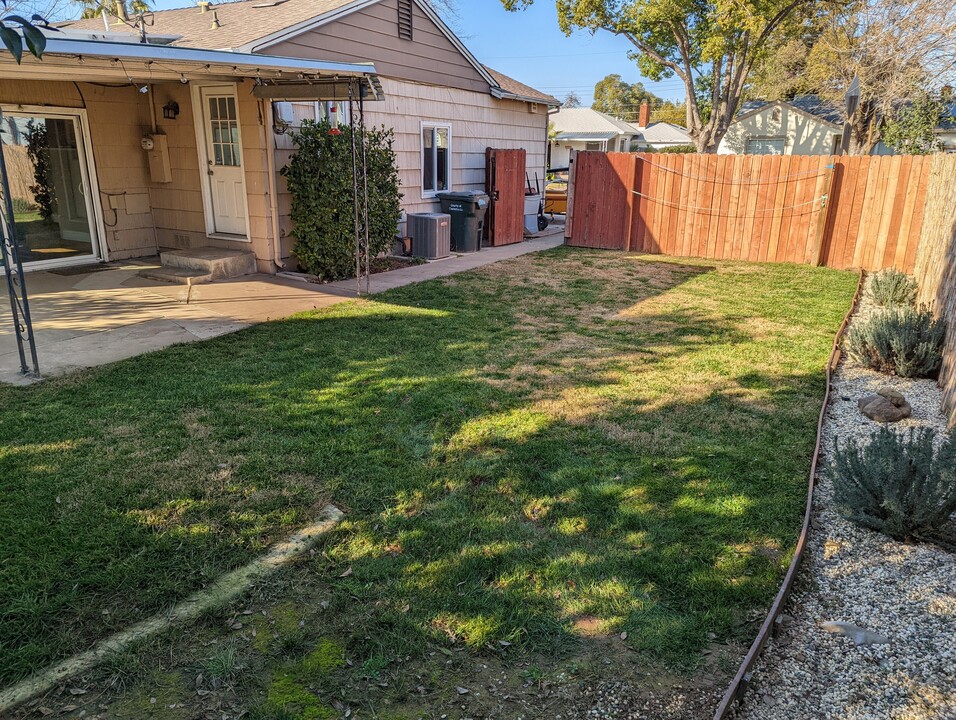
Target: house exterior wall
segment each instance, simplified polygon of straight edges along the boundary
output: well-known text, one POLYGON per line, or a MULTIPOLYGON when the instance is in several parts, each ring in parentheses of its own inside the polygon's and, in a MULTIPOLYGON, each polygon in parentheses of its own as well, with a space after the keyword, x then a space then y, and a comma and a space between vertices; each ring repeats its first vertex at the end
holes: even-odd
POLYGON ((260 50, 273 55, 347 62, 373 62, 380 76, 477 92, 487 92, 489 87, 486 79, 480 74, 432 21, 413 3, 413 40, 398 38, 398 0, 383 0, 367 8, 347 15, 324 26, 260 50))
POLYGON ((757 112, 733 123, 719 145, 717 154, 746 154, 748 140, 758 138, 766 139, 775 138, 783 138, 785 142, 783 154, 790 155, 825 155, 832 154, 835 137, 839 137, 840 132, 838 128, 784 105, 768 105, 757 112), (779 113, 776 119, 774 113, 779 113))
MULTIPOLYGON (((386 100, 366 103, 366 121, 368 125, 384 125, 395 130, 395 148, 400 175, 403 210, 407 212, 435 212, 441 207, 437 199, 422 198, 421 156, 422 142, 421 121, 434 121, 451 125, 452 174, 451 190, 485 190, 485 152, 488 147, 507 149, 524 148, 527 152, 526 168, 532 183, 536 173, 543 187, 546 160, 548 116, 544 106, 539 105, 537 113, 530 113, 528 103, 493 98, 486 89, 482 92, 420 84, 393 78, 381 78, 386 100)), ((283 257, 291 255, 292 238, 291 201, 284 178, 279 176, 279 218, 283 257)), ((286 136, 275 136, 277 170, 287 163, 293 152, 286 136)))
POLYGON ((265 122, 262 102, 251 96, 251 80, 236 83, 236 96, 242 146, 242 162, 246 187, 248 242, 211 237, 207 235, 202 189, 204 176, 197 145, 196 112, 190 87, 181 83, 156 85, 154 90, 157 113, 157 129, 168 137, 173 183, 151 185, 151 196, 159 246, 166 248, 190 248, 206 246, 251 250, 255 253, 260 270, 273 272, 267 155, 268 147, 265 138, 265 122), (170 101, 178 102, 181 114, 174 120, 163 120, 161 107, 170 101))
POLYGON ((159 248, 190 248, 210 245, 254 250, 261 269, 272 271, 271 219, 269 215, 266 143, 260 103, 250 95, 250 82, 238 85, 237 96, 248 206, 249 243, 207 238, 201 185, 202 179, 190 87, 181 83, 156 83, 147 94, 130 85, 109 86, 73 82, 0 80, 0 103, 14 105, 36 105, 86 110, 95 173, 99 189, 108 260, 154 255, 159 248), (158 133, 167 135, 172 177, 171 183, 154 183, 149 176, 146 154, 141 147, 141 138, 151 131, 151 101, 154 106, 158 133), (181 114, 174 120, 163 119, 162 106, 171 100, 178 102, 181 114))
POLYGON ((149 108, 141 94, 133 86, 108 87, 83 83, 42 81, 0 80, 0 103, 25 106, 34 105, 86 110, 95 168, 104 218, 105 241, 110 260, 155 254, 156 240, 151 212, 139 212, 144 206, 148 208, 149 182, 146 167, 145 155, 140 146, 140 138, 149 125, 149 108))

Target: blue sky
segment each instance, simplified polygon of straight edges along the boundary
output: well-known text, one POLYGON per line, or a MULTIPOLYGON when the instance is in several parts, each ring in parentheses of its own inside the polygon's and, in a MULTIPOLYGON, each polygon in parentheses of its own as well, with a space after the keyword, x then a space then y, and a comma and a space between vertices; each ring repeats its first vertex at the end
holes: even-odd
MULTIPOLYGON (((643 81, 652 92, 664 98, 683 99, 683 85, 674 78, 651 84, 642 78, 634 63, 627 59, 630 43, 603 31, 593 36, 587 32, 577 32, 568 38, 559 30, 554 0, 537 0, 530 9, 513 13, 505 11, 499 0, 456 0, 459 17, 451 21, 463 41, 480 61, 512 77, 561 99, 570 91, 576 92, 586 106, 591 104, 594 84, 609 73, 618 73, 628 82, 643 81)), ((155 9, 182 7, 188 3, 181 0, 154 0, 155 9)))

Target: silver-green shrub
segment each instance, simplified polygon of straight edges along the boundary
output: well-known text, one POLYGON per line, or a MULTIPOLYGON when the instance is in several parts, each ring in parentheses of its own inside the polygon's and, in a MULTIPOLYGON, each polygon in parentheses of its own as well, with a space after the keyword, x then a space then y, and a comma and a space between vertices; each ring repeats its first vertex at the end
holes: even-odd
POLYGON ((880 310, 867 318, 851 325, 844 344, 849 357, 855 361, 878 371, 903 377, 936 377, 942 361, 942 351, 946 329, 945 322, 924 308, 903 307, 880 310))
POLYGON ((836 449, 831 467, 838 512, 850 521, 900 540, 936 539, 938 531, 956 510, 956 434, 951 434, 938 450, 934 451, 936 432, 929 429, 913 430, 906 434, 900 434, 884 426, 879 429, 866 444, 851 440, 836 449))
POLYGON ((916 280, 897 269, 890 268, 877 272, 871 277, 866 290, 866 296, 877 305, 888 307, 903 305, 915 305, 918 287, 916 280))

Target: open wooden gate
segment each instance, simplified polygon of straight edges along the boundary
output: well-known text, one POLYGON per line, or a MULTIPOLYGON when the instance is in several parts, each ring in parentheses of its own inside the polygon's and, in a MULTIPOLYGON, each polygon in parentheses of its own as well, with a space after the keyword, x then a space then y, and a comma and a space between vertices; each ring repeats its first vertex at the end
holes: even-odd
POLYGON ((524 210, 526 159, 525 149, 509 150, 486 148, 486 190, 490 198, 490 203, 485 223, 486 235, 489 244, 495 246, 518 243, 524 239, 524 210))

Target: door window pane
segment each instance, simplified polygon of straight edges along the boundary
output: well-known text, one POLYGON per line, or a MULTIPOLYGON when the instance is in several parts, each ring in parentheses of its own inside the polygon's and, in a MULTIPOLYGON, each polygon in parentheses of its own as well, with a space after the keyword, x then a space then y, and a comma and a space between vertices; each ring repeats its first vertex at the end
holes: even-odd
POLYGON ((218 166, 229 166, 236 167, 240 166, 239 134, 235 98, 230 97, 212 97, 208 99, 211 144, 214 164, 218 166))
POLYGON ((24 263, 94 255, 93 236, 87 201, 88 189, 86 184, 85 163, 77 122, 74 118, 15 115, 4 115, 0 134, 9 177, 16 239, 24 263))

